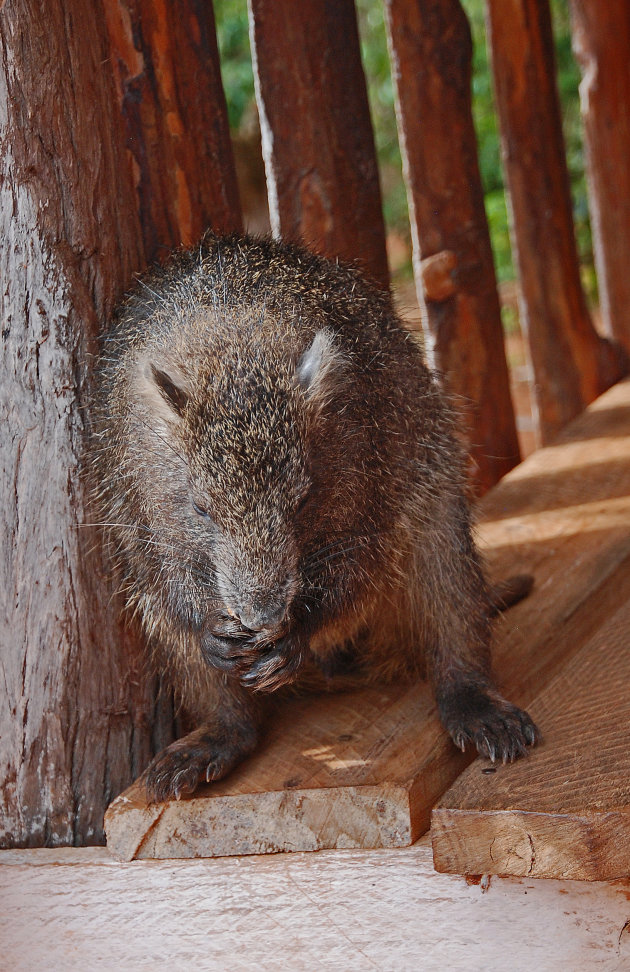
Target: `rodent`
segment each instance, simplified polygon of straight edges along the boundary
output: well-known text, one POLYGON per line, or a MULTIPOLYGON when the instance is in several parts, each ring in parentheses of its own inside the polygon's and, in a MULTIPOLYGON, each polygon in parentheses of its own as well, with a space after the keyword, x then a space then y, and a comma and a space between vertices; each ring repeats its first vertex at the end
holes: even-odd
POLYGON ((299 246, 263 238, 207 236, 193 249, 176 253, 166 265, 147 274, 120 308, 100 358, 94 407, 94 461, 99 508, 118 565, 127 606, 139 616, 159 664, 169 676, 197 729, 156 756, 144 777, 150 799, 163 800, 193 791, 199 782, 220 779, 256 747, 273 691, 306 681, 318 670, 326 683, 415 678, 428 671, 443 724, 461 749, 469 742, 491 759, 513 760, 536 742, 539 733, 529 716, 500 696, 490 677, 491 614, 526 591, 527 580, 517 579, 492 596, 471 535, 465 457, 456 437, 454 416, 415 340, 396 317, 390 295, 365 281, 358 272, 315 255, 299 246))

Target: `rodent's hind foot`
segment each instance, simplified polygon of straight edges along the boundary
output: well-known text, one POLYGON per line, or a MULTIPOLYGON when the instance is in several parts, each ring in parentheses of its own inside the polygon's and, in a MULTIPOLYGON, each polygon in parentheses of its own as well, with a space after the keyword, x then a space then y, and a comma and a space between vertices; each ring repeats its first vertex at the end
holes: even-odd
POLYGON ((529 747, 533 746, 542 739, 539 730, 527 713, 507 701, 490 689, 482 689, 475 686, 465 686, 442 697, 439 701, 439 708, 442 721, 456 745, 464 752, 470 743, 475 746, 479 754, 488 758, 493 762, 500 760, 504 763, 511 762, 527 753, 529 747))
POLYGON ((233 739, 229 741, 225 732, 216 733, 207 727, 203 727, 173 743, 157 754, 143 775, 148 803, 164 802, 173 799, 179 800, 184 796, 192 794, 200 783, 216 781, 224 777, 254 748, 255 742, 233 739))

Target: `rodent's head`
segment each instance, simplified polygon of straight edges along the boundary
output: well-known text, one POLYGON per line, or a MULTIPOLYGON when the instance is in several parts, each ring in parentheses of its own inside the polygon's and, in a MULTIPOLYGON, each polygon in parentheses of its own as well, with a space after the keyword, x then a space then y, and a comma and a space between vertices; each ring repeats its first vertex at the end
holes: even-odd
POLYGON ((273 638, 291 623, 291 608, 300 588, 298 526, 308 520, 311 495, 311 447, 323 409, 334 387, 342 358, 328 329, 306 332, 297 350, 294 333, 289 341, 276 331, 268 334, 259 326, 250 330, 243 325, 236 339, 233 330, 223 343, 213 337, 211 348, 198 346, 192 356, 189 340, 183 357, 175 348, 147 350, 139 359, 141 395, 157 435, 170 445, 180 463, 172 484, 179 498, 175 509, 177 533, 214 569, 216 591, 226 615, 236 620, 245 630, 273 638))

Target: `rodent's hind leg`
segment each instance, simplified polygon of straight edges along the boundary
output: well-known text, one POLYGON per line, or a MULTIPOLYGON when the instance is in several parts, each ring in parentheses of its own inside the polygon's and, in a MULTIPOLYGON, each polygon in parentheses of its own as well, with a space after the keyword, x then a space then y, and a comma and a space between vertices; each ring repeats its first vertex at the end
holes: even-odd
POLYGON ((191 733, 173 743, 156 755, 143 776, 149 802, 161 802, 192 793, 200 783, 217 781, 222 778, 255 749, 259 738, 259 727, 257 719, 225 719, 220 712, 191 733))
POLYGON ((494 761, 510 762, 527 753, 528 747, 535 745, 541 734, 528 714, 506 700, 491 686, 476 683, 474 677, 469 682, 462 677, 461 681, 447 690, 437 692, 438 709, 443 724, 450 734, 455 744, 464 752, 468 743, 474 744, 480 754, 494 761))

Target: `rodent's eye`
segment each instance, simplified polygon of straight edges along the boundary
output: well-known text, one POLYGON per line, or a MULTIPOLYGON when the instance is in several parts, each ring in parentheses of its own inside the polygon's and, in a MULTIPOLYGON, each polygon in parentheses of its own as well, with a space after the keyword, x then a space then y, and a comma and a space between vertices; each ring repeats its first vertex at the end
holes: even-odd
POLYGON ((308 502, 309 498, 309 493, 305 493, 300 500, 296 509, 296 516, 303 512, 308 502))
POLYGON ((201 507, 193 500, 191 501, 194 511, 200 516, 206 518, 210 518, 210 513, 205 509, 201 507))

